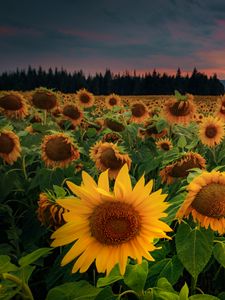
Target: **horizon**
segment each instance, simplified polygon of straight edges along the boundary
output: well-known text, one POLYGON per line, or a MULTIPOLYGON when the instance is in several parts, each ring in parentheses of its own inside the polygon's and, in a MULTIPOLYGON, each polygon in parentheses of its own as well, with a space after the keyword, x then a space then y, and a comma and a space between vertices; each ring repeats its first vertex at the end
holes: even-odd
POLYGON ((20 69, 27 69, 29 65, 36 68, 40 65, 45 69, 63 68, 69 72, 82 69, 85 74, 95 74, 109 69, 114 73, 122 73, 127 71, 139 73, 151 72, 155 69, 160 73, 174 74, 179 66, 183 74, 191 73, 195 66, 199 72, 212 76, 215 72, 220 80, 225 80, 225 17, 224 13, 225 3, 221 0, 210 1, 190 0, 159 0, 155 3, 144 0, 140 0, 138 3, 134 0, 113 1, 99 0, 97 4, 89 0, 78 1, 74 0, 66 0, 62 3, 58 0, 42 0, 35 2, 23 0, 23 5, 19 2, 4 2, 1 6, 0 37, 0 54, 1 58, 0 73, 20 69))

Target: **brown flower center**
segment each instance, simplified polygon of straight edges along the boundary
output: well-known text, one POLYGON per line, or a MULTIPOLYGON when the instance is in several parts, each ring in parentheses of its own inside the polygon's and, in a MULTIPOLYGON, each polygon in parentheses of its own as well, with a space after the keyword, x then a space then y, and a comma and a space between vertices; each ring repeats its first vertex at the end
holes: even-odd
POLYGON ((194 168, 198 168, 203 169, 204 167, 201 163, 196 156, 187 156, 186 158, 182 158, 182 163, 180 163, 180 161, 175 163, 169 175, 176 178, 182 178, 187 176, 189 172, 190 169, 194 168))
POLYGON ((120 141, 120 136, 117 134, 113 132, 109 133, 108 133, 103 136, 102 141, 103 142, 113 142, 113 143, 118 141, 119 139, 120 141))
POLYGON ((90 227, 91 235, 95 238, 102 244, 115 246, 129 241, 139 234, 141 227, 141 217, 134 208, 130 205, 126 203, 122 202, 112 202, 108 201, 97 206, 90 217, 89 222, 90 227))
POLYGON ((117 100, 116 99, 112 97, 112 98, 109 99, 109 103, 112 107, 113 106, 117 104, 117 100))
POLYGON ((114 170, 120 169, 123 165, 124 164, 122 160, 117 158, 113 149, 109 148, 107 148, 101 153, 100 160, 103 165, 107 168, 114 170))
POLYGON ((135 103, 137 104, 133 104, 131 110, 133 116, 136 117, 141 117, 146 113, 146 109, 144 105, 140 103, 135 103))
POLYGON ((192 207, 198 212, 206 216, 216 218, 221 218, 225 217, 225 185, 224 185, 217 183, 212 183, 206 186, 205 186, 199 191, 195 197, 194 201, 192 203, 192 207))
POLYGON ((190 112, 190 106, 189 102, 185 101, 186 102, 176 102, 171 106, 169 108, 171 114, 175 116, 187 116, 190 112))
POLYGON ((166 150, 164 151, 168 151, 170 148, 168 143, 165 142, 161 143, 160 147, 161 145, 161 149, 166 150))
POLYGON ((44 109, 49 110, 54 108, 57 104, 57 97, 55 95, 48 92, 35 92, 35 93, 32 98, 32 101, 35 106, 40 109, 44 109))
POLYGON ((23 105, 21 100, 19 96, 13 95, 7 95, 0 98, 0 107, 4 108, 3 109, 15 111, 21 109, 23 105))
POLYGON ((147 127, 146 132, 150 137, 152 134, 158 134, 158 130, 157 130, 156 126, 153 126, 151 125, 147 127))
POLYGON ((79 98, 82 103, 89 103, 90 101, 90 97, 87 93, 84 93, 80 94, 79 98))
POLYGON ((11 153, 12 149, 13 151, 14 145, 15 145, 13 140, 6 134, 5 133, 1 133, 0 136, 0 152, 3 153, 7 154, 11 153))
POLYGON ((210 138, 214 138, 216 136, 217 132, 217 128, 213 125, 209 125, 209 127, 208 125, 205 131, 205 133, 206 137, 210 138))
POLYGON ((72 155, 71 146, 69 143, 68 144, 66 138, 62 137, 56 137, 52 139, 51 139, 46 143, 46 147, 45 151, 48 158, 53 161, 61 161, 69 159, 72 155))
POLYGON ((64 107, 63 112, 64 115, 70 117, 72 119, 76 120, 80 118, 81 114, 81 113, 77 107, 73 105, 68 105, 64 107))
POLYGON ((106 119, 105 121, 105 125, 110 129, 117 132, 122 132, 125 128, 123 124, 115 120, 110 119, 106 119))

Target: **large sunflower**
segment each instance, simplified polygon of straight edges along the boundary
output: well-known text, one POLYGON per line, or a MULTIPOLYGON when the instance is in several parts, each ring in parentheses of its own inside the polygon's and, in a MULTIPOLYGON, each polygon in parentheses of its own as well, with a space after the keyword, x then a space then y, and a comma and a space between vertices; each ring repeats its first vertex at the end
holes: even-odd
POLYGON ((206 229, 210 226, 212 230, 217 231, 221 234, 225 234, 225 172, 221 173, 217 171, 205 172, 195 178, 188 186, 188 194, 185 200, 182 205, 178 211, 176 217, 181 220, 184 217, 188 217, 191 213, 194 220, 199 222, 201 226, 205 227, 206 229))
POLYGON ((121 104, 121 100, 120 96, 115 94, 116 93, 113 93, 109 95, 105 98, 105 103, 107 108, 111 109, 112 108, 115 106, 120 106, 121 104))
POLYGON ((62 113, 64 117, 71 121, 71 123, 75 126, 79 125, 81 122, 83 117, 83 113, 76 105, 72 104, 65 104, 62 109, 62 113))
POLYGON ((132 122, 138 123, 142 123, 144 121, 148 118, 149 118, 149 114, 147 106, 141 101, 140 101, 133 103, 131 106, 131 112, 132 114, 130 120, 132 122))
POLYGON ((77 94, 77 99, 79 104, 84 107, 89 107, 93 106, 95 99, 93 94, 89 92, 85 89, 81 89, 77 92, 76 96, 77 94))
POLYGON ((188 176, 189 172, 190 169, 195 168, 205 169, 206 165, 205 159, 198 153, 190 152, 186 152, 182 157, 171 164, 167 166, 160 171, 160 175, 163 183, 172 184, 176 179, 180 178, 184 178, 188 176))
POLYGON ((113 193, 109 190, 108 171, 101 173, 98 180, 98 184, 94 181, 92 177, 85 172, 82 173, 83 182, 81 186, 77 186, 71 182, 67 182, 68 186, 77 197, 61 199, 57 201, 60 205, 70 211, 63 215, 66 224, 53 233, 52 238, 55 239, 52 244, 53 247, 62 246, 75 242, 62 260, 61 265, 63 266, 77 258, 72 270, 72 272, 85 272, 95 260, 98 273, 107 271, 107 276, 118 262, 121 274, 125 274, 128 256, 135 260, 140 264, 143 257, 149 260, 154 260, 149 252, 156 249, 153 243, 154 238, 169 238, 165 232, 172 231, 170 227, 159 219, 166 216, 165 210, 169 206, 164 201, 167 195, 161 193, 161 189, 151 194, 153 182, 151 181, 145 185, 144 176, 141 177, 133 189, 128 171, 128 166, 124 165, 120 171, 116 179, 113 193))
POLYGON ((25 98, 20 93, 16 92, 4 92, 0 97, 0 112, 1 112, 5 115, 11 118, 17 118, 21 119, 27 116, 28 114, 28 109, 25 98))
POLYGON ((223 96, 219 98, 217 103, 216 112, 216 116, 220 118, 224 121, 225 121, 225 96, 223 96))
POLYGON ((73 142, 70 137, 62 133, 57 133, 55 134, 44 136, 41 147, 42 153, 42 159, 48 167, 52 168, 59 167, 65 167, 73 161, 78 159, 80 155, 78 149, 78 148, 73 142))
POLYGON ((11 165, 12 164, 20 157, 21 153, 21 149, 19 137, 13 132, 8 130, 4 130, 0 131, 0 157, 7 163, 11 165))
POLYGON ((177 123, 188 124, 193 118, 196 110, 195 105, 193 101, 193 97, 190 96, 192 95, 188 95, 186 100, 180 100, 180 101, 175 98, 172 98, 166 101, 164 105, 164 116, 169 123, 177 123))
POLYGON ((117 144, 110 143, 106 142, 97 142, 90 150, 90 155, 91 159, 95 162, 96 168, 101 171, 105 171, 105 170, 109 169, 109 177, 112 178, 116 178, 120 170, 125 163, 127 164, 130 169, 131 164, 131 160, 128 154, 124 154, 120 149, 117 144))
POLYGON ((223 138, 225 133, 224 130, 224 122, 220 119, 216 118, 212 116, 208 116, 203 119, 199 126, 199 136, 202 143, 203 144, 210 147, 214 147, 221 142, 223 138))

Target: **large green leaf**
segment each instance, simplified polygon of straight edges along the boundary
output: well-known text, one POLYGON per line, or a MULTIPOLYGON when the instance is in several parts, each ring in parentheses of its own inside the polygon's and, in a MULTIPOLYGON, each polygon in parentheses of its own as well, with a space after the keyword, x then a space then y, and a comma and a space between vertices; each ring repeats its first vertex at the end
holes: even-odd
POLYGON ((177 253, 180 260, 189 273, 196 279, 201 271, 202 271, 208 262, 211 256, 213 248, 213 234, 210 230, 206 230, 202 228, 192 228, 187 224, 184 223, 180 224, 175 238, 176 246, 177 253))
POLYGON ((52 251, 52 248, 39 248, 31 253, 21 258, 20 258, 19 262, 20 266, 24 267, 25 266, 29 265, 33 263, 41 257, 46 256, 52 251))
POLYGON ((216 297, 211 295, 203 294, 198 294, 196 295, 191 296, 190 295, 189 300, 218 300, 220 299, 216 297))
POLYGON ((91 285, 86 281, 82 280, 83 281, 76 282, 66 283, 59 286, 55 287, 49 291, 47 295, 46 300, 82 300, 90 300, 95 299, 95 298, 101 291, 102 290, 91 285))
POLYGON ((221 242, 219 242, 214 246, 213 253, 213 254, 216 260, 225 268, 225 243, 221 242))
POLYGON ((145 259, 144 261, 143 259, 142 264, 131 265, 127 265, 126 271, 124 277, 124 283, 133 290, 137 292, 140 292, 144 290, 144 288, 148 273, 148 263, 145 259))

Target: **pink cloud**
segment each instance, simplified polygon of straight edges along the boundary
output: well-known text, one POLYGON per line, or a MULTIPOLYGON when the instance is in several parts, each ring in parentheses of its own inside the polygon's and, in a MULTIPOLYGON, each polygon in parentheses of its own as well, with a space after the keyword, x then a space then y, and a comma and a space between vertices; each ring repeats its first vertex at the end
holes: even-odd
POLYGON ((0 37, 8 36, 12 36, 25 35, 40 36, 41 34, 41 32, 35 29, 31 28, 20 28, 9 26, 0 26, 0 37))

